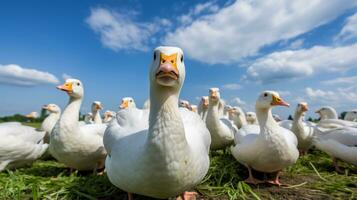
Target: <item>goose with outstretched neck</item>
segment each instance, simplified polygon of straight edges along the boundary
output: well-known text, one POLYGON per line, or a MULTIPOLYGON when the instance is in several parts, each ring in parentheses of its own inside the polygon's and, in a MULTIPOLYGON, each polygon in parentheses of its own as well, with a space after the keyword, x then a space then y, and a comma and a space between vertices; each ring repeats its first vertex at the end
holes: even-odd
POLYGON ((49 143, 50 137, 50 135, 55 125, 59 119, 61 114, 61 110, 60 107, 55 104, 49 104, 47 105, 43 105, 45 106, 41 107, 49 112, 49 114, 42 123, 40 129, 46 132, 44 139, 45 144, 46 143, 49 143))
POLYGON ((280 185, 279 178, 279 172, 283 169, 294 164, 298 160, 299 154, 297 147, 297 137, 289 130, 279 126, 279 124, 274 120, 271 109, 275 106, 288 106, 288 104, 280 98, 279 94, 273 91, 264 91, 258 98, 256 102, 256 113, 260 128, 260 134, 250 134, 237 140, 237 145, 230 149, 234 157, 248 168, 249 176, 246 180, 246 182, 254 184, 260 183, 261 181, 253 177, 251 169, 254 169, 261 172, 271 173, 276 172, 275 180, 267 181, 270 183, 280 185))
POLYGON ((101 117, 100 110, 104 109, 103 108, 102 103, 98 101, 94 101, 92 104, 91 109, 92 109, 93 119, 94 124, 102 124, 103 122, 101 117))
POLYGON ((84 94, 83 84, 78 79, 67 79, 65 83, 57 88, 67 93, 69 97, 69 102, 63 112, 59 120, 52 131, 50 139, 50 145, 49 149, 52 156, 62 163, 73 169, 84 170, 90 170, 102 168, 104 167, 104 161, 106 154, 103 144, 103 135, 107 125, 101 124, 93 124, 79 125, 79 113, 84 94))
POLYGON ((237 128, 233 123, 233 122, 221 115, 220 114, 220 93, 218 88, 210 88, 209 91, 209 104, 207 116, 206 121, 206 125, 207 127, 210 132, 212 140, 211 149, 213 150, 222 149, 231 145, 234 143, 234 135, 236 131, 237 133, 237 128))
POLYGON ((184 81, 185 75, 185 68, 183 54, 181 48, 163 46, 155 49, 149 73, 150 89, 150 108, 149 119, 146 118, 147 126, 142 128, 135 121, 143 121, 146 117, 139 116, 135 114, 135 108, 131 109, 125 109, 118 111, 116 119, 112 121, 105 133, 104 139, 104 143, 108 153, 106 160, 106 168, 109 179, 112 183, 124 191, 128 192, 129 199, 133 199, 132 193, 163 199, 176 196, 182 194, 183 199, 191 199, 195 194, 194 192, 186 192, 201 182, 208 170, 209 166, 209 157, 210 135, 204 123, 197 114, 186 109, 178 107, 179 97, 180 91, 184 81))

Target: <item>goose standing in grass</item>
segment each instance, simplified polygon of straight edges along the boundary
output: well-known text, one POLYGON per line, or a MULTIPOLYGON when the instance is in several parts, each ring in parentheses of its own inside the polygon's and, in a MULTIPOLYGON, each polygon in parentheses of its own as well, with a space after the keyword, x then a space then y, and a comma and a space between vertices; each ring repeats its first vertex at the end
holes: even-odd
POLYGON ((57 88, 67 93, 69 97, 69 102, 63 112, 59 120, 51 133, 49 150, 53 157, 57 159, 59 162, 63 163, 69 167, 80 170, 89 170, 98 169, 104 167, 104 161, 106 154, 103 144, 103 135, 107 125, 101 124, 95 124, 79 125, 78 117, 84 94, 84 89, 82 84, 79 80, 73 79, 67 79, 65 83, 57 88))
POLYGON ((44 137, 44 141, 45 143, 49 143, 50 139, 50 135, 55 125, 59 119, 61 114, 61 110, 60 107, 55 104, 49 104, 42 107, 49 112, 49 114, 44 120, 41 125, 40 131, 41 130, 46 132, 46 133, 44 137))
POLYGON ((243 111, 240 107, 236 106, 233 106, 229 111, 229 119, 233 121, 237 128, 239 129, 243 126, 247 125, 247 123, 245 115, 243 111))
POLYGON ((237 127, 227 118, 222 117, 219 113, 220 99, 220 93, 218 88, 210 88, 209 91, 209 106, 206 121, 206 125, 208 129, 210 132, 212 140, 211 149, 215 150, 217 149, 221 149, 231 145, 234 143, 234 135, 237 131, 237 127))
POLYGON ((208 109, 209 101, 208 96, 202 96, 200 102, 198 106, 198 113, 203 121, 207 121, 206 120, 208 109))
POLYGON ((337 162, 337 158, 341 159, 347 162, 350 162, 356 159, 356 154, 353 155, 353 152, 355 152, 355 148, 351 148, 357 146, 357 128, 349 127, 345 127, 330 129, 325 129, 317 126, 314 130, 315 140, 314 138, 314 143, 317 148, 327 153, 332 156, 333 160, 333 164, 336 170, 337 171, 342 173, 342 170, 340 170, 337 162), (342 154, 344 151, 345 155, 343 157, 342 154), (352 154, 354 158, 352 156, 351 158, 352 154))
POLYGON ((109 179, 112 183, 121 189, 129 193, 129 199, 133 199, 131 194, 134 193, 157 198, 168 198, 184 193, 182 199, 189 199, 194 193, 185 192, 201 182, 208 170, 209 166, 209 157, 210 135, 204 123, 198 115, 184 108, 178 108, 179 95, 185 78, 185 69, 182 49, 175 47, 159 47, 155 49, 149 75, 150 87, 150 103, 151 101, 149 121, 146 117, 146 128, 141 127, 136 123, 145 119, 135 114, 133 109, 124 109, 118 112, 116 120, 113 120, 106 131, 104 141, 108 154, 106 161, 106 168, 109 179))
POLYGON ((279 172, 283 169, 294 164, 298 160, 299 154, 297 147, 297 138, 290 130, 280 127, 278 123, 274 119, 271 111, 274 106, 288 106, 289 104, 282 100, 277 92, 271 91, 264 91, 258 98, 256 102, 256 112, 260 128, 260 134, 248 134, 250 137, 244 137, 244 140, 238 140, 236 146, 232 147, 231 151, 233 155, 237 160, 248 168, 249 176, 245 181, 249 183, 255 184, 263 182, 254 178, 251 171, 252 168, 261 172, 271 173, 275 172, 276 174, 274 180, 268 182, 273 184, 280 185, 279 178, 279 172))
POLYGON ((306 154, 307 150, 312 146, 314 134, 314 127, 315 126, 310 123, 306 122, 303 121, 304 115, 304 113, 308 111, 308 104, 305 102, 299 102, 297 106, 294 115, 293 120, 284 120, 280 122, 279 121, 279 125, 287 129, 290 129, 296 136, 298 140, 298 148, 301 155, 302 155, 306 154))
POLYGON ((100 112, 101 109, 102 111, 103 107, 101 103, 102 102, 96 101, 95 100, 92 104, 91 108, 92 110, 93 116, 93 120, 94 124, 101 124, 103 123, 102 120, 100 112))
POLYGON ((256 113, 254 112, 247 112, 246 115, 246 120, 248 124, 258 124, 257 117, 256 118, 256 113))
POLYGON ((0 126, 0 172, 6 168, 15 168, 24 166, 30 164, 42 156, 46 151, 49 146, 42 141, 45 135, 45 131, 38 131, 32 127, 20 125, 14 123, 11 124, 0 126))
POLYGON ((317 126, 324 128, 337 128, 346 126, 351 127, 357 127, 357 122, 348 121, 339 119, 337 113, 335 109, 329 106, 324 106, 315 111, 320 117, 320 121, 317 124, 317 126))

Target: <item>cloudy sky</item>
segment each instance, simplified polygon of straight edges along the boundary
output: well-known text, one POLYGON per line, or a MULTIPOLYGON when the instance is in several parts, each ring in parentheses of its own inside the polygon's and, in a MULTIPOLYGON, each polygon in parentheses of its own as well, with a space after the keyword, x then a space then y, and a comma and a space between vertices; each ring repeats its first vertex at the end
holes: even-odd
POLYGON ((55 89, 56 85, 62 83, 65 78, 72 77, 82 80, 85 87, 85 98, 82 111, 87 112, 92 101, 97 100, 101 101, 106 109, 116 110, 121 98, 125 96, 132 96, 140 107, 148 97, 148 67, 152 54, 152 49, 160 45, 173 45, 181 47, 184 51, 186 59, 186 79, 181 98, 197 103, 199 97, 207 94, 210 87, 221 87, 221 94, 228 103, 241 106, 246 110, 252 110, 257 96, 262 90, 271 89, 280 92, 282 97, 292 104, 292 108, 276 108, 275 112, 285 117, 294 110, 296 103, 300 101, 307 101, 311 106, 310 116, 317 117, 312 111, 322 105, 330 105, 336 108, 339 112, 357 107, 357 0, 270 0, 260 1, 256 0, 168 1, 164 0, 146 1, 132 0, 70 1, 14 1, 3 1, 0 10, 0 89, 1 93, 0 116, 39 110, 42 104, 55 103, 63 107, 67 101, 67 96, 62 92, 55 89))

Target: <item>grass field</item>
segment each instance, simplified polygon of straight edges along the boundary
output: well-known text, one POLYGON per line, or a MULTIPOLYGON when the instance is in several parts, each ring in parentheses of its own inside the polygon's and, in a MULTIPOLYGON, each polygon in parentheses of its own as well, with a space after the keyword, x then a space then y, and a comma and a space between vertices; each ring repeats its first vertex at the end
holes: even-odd
MULTIPOLYGON (((303 157, 293 166, 284 170, 281 176, 281 181, 290 186, 284 187, 278 187, 265 184, 257 186, 250 186, 241 181, 247 177, 247 170, 234 159, 230 154, 221 152, 216 152, 211 155, 211 164, 210 169, 205 179, 194 189, 200 193, 200 199, 357 199, 357 169, 348 164, 341 164, 345 169, 345 174, 337 174, 334 170, 331 159, 325 154, 317 150, 312 150, 308 155, 303 157)), ((126 199, 126 193, 111 185, 106 175, 99 176, 95 176, 90 172, 76 172, 70 173, 69 169, 53 160, 37 160, 31 167, 14 170, 8 170, 0 173, 0 199, 106 199, 126 199)), ((138 195, 134 199, 150 199, 138 195)), ((262 176, 260 173, 256 176, 262 176)))

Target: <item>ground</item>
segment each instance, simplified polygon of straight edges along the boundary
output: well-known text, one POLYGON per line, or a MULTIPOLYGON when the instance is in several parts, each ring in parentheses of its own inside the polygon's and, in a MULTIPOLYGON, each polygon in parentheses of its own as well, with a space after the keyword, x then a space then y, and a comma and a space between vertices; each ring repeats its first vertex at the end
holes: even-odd
MULTIPOLYGON (((257 186, 248 185, 241 181, 247 177, 247 170, 241 165, 228 153, 216 152, 211 155, 211 164, 209 172, 201 184, 194 188, 200 195, 199 199, 307 199, 357 199, 357 168, 346 164, 341 164, 345 169, 345 174, 339 174, 335 171, 329 156, 317 150, 312 149, 307 156, 302 157, 294 166, 284 170, 281 176, 281 181, 290 186, 284 187, 278 187, 265 184, 257 186)), ((90 172, 85 173, 81 172, 70 172, 68 168, 52 159, 46 160, 37 160, 32 166, 15 170, 7 170, 0 173, 0 199, 99 199, 103 200, 116 199, 126 199, 126 193, 113 186, 105 175, 100 176, 94 175, 90 172)), ((149 198, 136 195, 136 200, 149 198)), ((263 176, 261 173, 256 176, 263 176)))

